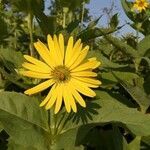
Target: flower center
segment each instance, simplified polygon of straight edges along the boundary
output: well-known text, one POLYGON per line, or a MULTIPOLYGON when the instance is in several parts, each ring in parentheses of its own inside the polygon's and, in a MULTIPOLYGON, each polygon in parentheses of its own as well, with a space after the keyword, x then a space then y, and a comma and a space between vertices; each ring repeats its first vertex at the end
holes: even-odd
POLYGON ((56 81, 61 82, 67 81, 70 77, 70 72, 68 68, 64 66, 58 66, 54 68, 54 69, 51 73, 53 77, 56 81))
POLYGON ((144 2, 140 1, 142 2, 139 2, 139 7, 143 7, 144 6, 144 2))

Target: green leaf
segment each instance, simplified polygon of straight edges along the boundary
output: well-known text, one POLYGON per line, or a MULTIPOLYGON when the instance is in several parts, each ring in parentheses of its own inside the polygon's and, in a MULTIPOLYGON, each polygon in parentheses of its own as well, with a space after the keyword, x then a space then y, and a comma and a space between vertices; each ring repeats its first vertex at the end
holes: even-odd
POLYGON ((50 140, 48 123, 47 116, 47 112, 40 108, 37 99, 26 96, 25 95, 13 92, 0 92, 0 98, 1 96, 0 103, 0 120, 6 132, 10 135, 11 139, 16 143, 14 144, 22 145, 26 147, 30 147, 30 146, 37 149, 38 150, 47 150, 50 144, 50 140))
POLYGON ((10 49, 5 49, 1 48, 0 51, 0 59, 5 63, 6 67, 10 68, 11 70, 13 64, 16 68, 17 68, 21 66, 23 62, 24 58, 23 60, 23 56, 22 53, 18 51, 18 52, 14 50, 10 49))
POLYGON ((114 127, 112 131, 111 129, 104 130, 101 128, 95 128, 91 130, 90 131, 83 140, 83 143, 86 145, 88 145, 92 147, 97 150, 113 150, 111 149, 116 150, 127 150, 127 143, 125 139, 121 134, 118 128, 116 126, 115 129, 114 127))
POLYGON ((147 63, 150 68, 150 58, 146 57, 142 57, 141 59, 145 60, 147 63))
POLYGON ((150 35, 150 32, 149 27, 150 29, 150 24, 149 15, 146 20, 145 19, 143 23, 142 24, 142 28, 141 26, 142 30, 141 32, 146 36, 146 35, 150 35))
POLYGON ((48 34, 52 34, 53 35, 55 33, 57 25, 56 22, 56 16, 47 16, 41 11, 40 11, 37 9, 35 13, 36 19, 39 24, 40 27, 42 31, 45 35, 46 37, 47 35, 48 34))
POLYGON ((110 23, 110 27, 114 29, 117 28, 117 27, 119 23, 118 17, 118 13, 117 13, 113 15, 111 19, 109 25, 110 23))
POLYGON ((8 150, 38 150, 35 148, 31 147, 27 147, 17 144, 11 139, 9 138, 8 143, 7 147, 8 145, 8 150))
POLYGON ((98 122, 98 121, 102 123, 103 122, 119 122, 125 124, 129 129, 132 132, 136 135, 147 136, 145 135, 150 135, 150 120, 149 115, 144 114, 138 111, 134 108, 130 108, 124 105, 117 100, 117 93, 116 96, 112 94, 110 95, 105 92, 101 91, 97 91, 97 95, 99 98, 99 104, 101 107, 98 112, 101 114, 101 115, 93 117, 94 122, 98 122))
POLYGON ((150 136, 145 136, 147 137, 142 137, 142 141, 148 145, 149 145, 150 148, 150 136))
MULTIPOLYGON (((107 92, 99 90, 95 92, 97 93, 96 100, 92 100, 85 102, 87 103, 87 107, 86 108, 78 107, 78 111, 76 114, 72 113, 67 117, 67 120, 65 117, 64 122, 65 122, 61 128, 60 134, 64 134, 64 135, 71 130, 75 129, 75 130, 83 125, 86 125, 82 127, 90 126, 89 127, 90 129, 95 126, 100 125, 111 123, 115 123, 128 128, 130 131, 136 135, 142 136, 146 136, 150 135, 150 120, 149 115, 144 114, 141 112, 137 111, 137 109, 129 107, 125 104, 122 103, 121 97, 119 94, 111 93, 107 93, 107 92)), ((81 136, 84 138, 84 135, 81 136)), ((86 136, 87 132, 85 132, 86 136)), ((127 98, 126 101, 128 101, 127 98)), ((80 130, 83 131, 83 130, 84 129, 80 130)))
POLYGON ((0 38, 0 42, 4 40, 4 39, 8 33, 7 28, 7 24, 2 17, 1 15, 0 20, 0 36, 1 34, 0 38))
POLYGON ((90 22, 87 27, 87 29, 91 29, 95 27, 98 23, 101 17, 101 15, 99 18, 95 19, 95 20, 90 22))
POLYGON ((87 28, 83 30, 77 35, 77 39, 81 38, 83 42, 88 42, 90 40, 94 39, 98 37, 103 36, 102 32, 101 32, 102 30, 104 34, 109 34, 115 32, 116 30, 108 28, 100 28, 96 27, 94 28, 87 28))
POLYGON ((140 150, 141 138, 142 137, 138 136, 133 139, 135 140, 131 140, 133 141, 129 143, 128 148, 130 150, 140 150))
POLYGON ((116 78, 124 88, 132 97, 139 105, 141 109, 141 111, 145 113, 148 108, 150 105, 150 101, 143 88, 138 86, 139 85, 133 85, 124 80, 123 80, 118 76, 115 74, 114 74, 116 78))
POLYGON ((23 0, 25 1, 19 0, 10 0, 10 3, 13 4, 13 5, 16 10, 21 11, 28 13, 32 13, 37 10, 42 11, 44 11, 44 0, 23 0))
POLYGON ((106 35, 102 32, 104 31, 101 31, 104 36, 107 41, 108 39, 108 43, 109 42, 119 50, 120 50, 125 53, 132 57, 138 57, 137 51, 132 47, 124 42, 115 37, 106 35))
POLYGON ((138 52, 140 55, 140 56, 144 57, 148 49, 149 51, 150 47, 150 35, 147 36, 139 42, 138 46, 137 49, 138 47, 138 52))
POLYGON ((129 8, 129 3, 131 3, 126 1, 128 0, 121 0, 121 3, 125 13, 128 17, 130 19, 133 21, 134 20, 133 11, 132 13, 130 6, 129 8))
POLYGON ((78 30, 80 21, 78 20, 74 20, 76 21, 71 21, 73 22, 69 23, 66 29, 68 32, 69 33, 71 33, 75 31, 76 30, 78 30))
MULTIPOLYGON (((113 71, 116 76, 117 76, 122 80, 128 81, 128 82, 132 84, 134 79, 138 78, 138 75, 134 73, 130 72, 125 72, 117 71, 113 71)), ((114 75, 110 72, 103 72, 101 73, 100 74, 100 75, 102 79, 103 81, 104 79, 104 85, 105 83, 105 82, 109 84, 115 84, 120 82, 114 77, 114 75)))
MULTIPOLYGON (((77 148, 82 149, 81 144, 84 144, 85 137, 88 136, 89 131, 96 126, 100 125, 104 125, 110 123, 116 124, 120 126, 128 128, 133 134, 141 136, 146 136, 150 135, 150 120, 149 115, 144 114, 138 111, 134 108, 129 107, 125 104, 123 104, 121 100, 121 96, 118 94, 112 93, 108 93, 104 91, 96 91, 97 94, 96 99, 97 100, 87 101, 87 106, 86 108, 78 107, 78 112, 69 114, 64 113, 62 114, 66 115, 64 120, 62 122, 62 116, 57 118, 61 120, 61 124, 59 127, 59 133, 56 137, 56 143, 53 147, 57 149, 55 150, 63 149, 68 150, 77 148)), ((124 150, 128 146, 124 139, 123 138, 124 144, 124 150)), ((119 142, 119 138, 118 141, 116 142, 119 142)), ((115 135, 118 136, 120 135, 115 135)))
POLYGON ((0 133, 3 129, 3 126, 0 121, 0 133))
POLYGON ((65 132, 61 134, 59 134, 56 138, 56 142, 54 146, 54 149, 57 150, 62 150, 60 149, 69 150, 84 150, 84 147, 80 145, 81 146, 77 145, 76 146, 76 142, 77 138, 76 140, 77 136, 76 138, 78 132, 78 128, 74 128, 76 129, 72 129, 67 132, 65 132))

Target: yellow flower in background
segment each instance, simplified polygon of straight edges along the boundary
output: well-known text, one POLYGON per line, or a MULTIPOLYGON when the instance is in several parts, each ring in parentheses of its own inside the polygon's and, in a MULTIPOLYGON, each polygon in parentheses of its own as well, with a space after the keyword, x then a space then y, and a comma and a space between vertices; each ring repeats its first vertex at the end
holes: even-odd
POLYGON ((133 5, 133 9, 135 9, 140 12, 143 10, 145 10, 148 6, 149 4, 147 0, 136 0, 133 5))
POLYGON ((90 88, 96 88, 102 83, 94 78, 98 75, 91 70, 96 68, 101 64, 94 57, 87 60, 85 59, 89 50, 89 46, 83 47, 80 38, 75 44, 72 35, 69 39, 66 48, 64 45, 64 38, 62 34, 59 34, 59 36, 54 35, 53 38, 49 35, 47 37, 48 47, 39 40, 34 45, 42 60, 37 59, 28 55, 23 55, 26 60, 22 65, 26 70, 20 72, 22 75, 33 78, 42 79, 46 80, 32 88, 25 91, 24 94, 31 95, 40 92, 50 87, 51 87, 49 93, 41 103, 40 106, 45 106, 46 110, 50 109, 55 104, 55 114, 59 112, 63 102, 68 113, 71 109, 75 112, 77 112, 76 101, 83 107, 87 107, 85 102, 80 94, 90 97, 93 97, 97 94, 90 88))

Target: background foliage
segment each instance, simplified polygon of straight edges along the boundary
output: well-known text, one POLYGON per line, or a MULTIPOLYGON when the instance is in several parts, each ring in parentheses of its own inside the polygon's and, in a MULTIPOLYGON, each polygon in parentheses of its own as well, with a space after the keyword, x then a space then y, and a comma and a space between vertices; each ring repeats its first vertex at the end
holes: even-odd
POLYGON ((124 25, 119 25, 119 17, 118 13, 113 14, 109 14, 108 23, 105 28, 100 26, 101 16, 92 21, 89 15, 89 10, 84 6, 91 0, 55 0, 51 1, 51 5, 48 10, 47 16, 44 12, 45 8, 45 4, 44 0, 1 0, 0 3, 0 90, 0 149, 3 150, 59 150, 124 150, 150 150, 150 115, 149 117, 150 96, 150 8, 141 13, 131 11, 132 3, 125 0, 121 0, 123 10, 132 22, 130 26, 135 29, 137 34, 128 33, 120 37, 116 34, 124 25), (97 96, 91 99, 85 97, 87 104, 87 108, 81 108, 78 105, 78 112, 67 114, 63 108, 59 114, 55 116, 55 121, 56 133, 52 135, 53 129, 49 125, 49 113, 38 106, 41 98, 45 96, 46 92, 30 97, 23 94, 24 90, 38 82, 37 80, 33 80, 20 76, 17 72, 23 61, 23 54, 29 54, 38 57, 34 49, 33 44, 38 38, 45 42, 47 34, 58 34, 63 33, 66 39, 72 34, 76 39, 81 38, 84 44, 89 44, 91 49, 88 57, 95 56, 103 63, 97 70, 98 77, 102 82, 102 86, 96 90, 97 96), (143 36, 139 37, 140 32, 143 36))

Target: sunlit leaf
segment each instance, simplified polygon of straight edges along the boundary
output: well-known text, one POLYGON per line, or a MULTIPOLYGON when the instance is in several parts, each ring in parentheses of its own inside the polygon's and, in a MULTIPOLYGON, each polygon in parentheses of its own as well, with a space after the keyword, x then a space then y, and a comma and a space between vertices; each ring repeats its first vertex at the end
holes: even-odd
POLYGON ((141 109, 141 111, 145 113, 148 108, 150 105, 150 101, 148 95, 147 96, 143 88, 138 86, 139 85, 134 85, 129 83, 125 80, 123 80, 118 76, 114 73, 114 74, 120 83, 125 89, 132 97, 139 105, 141 109))
POLYGON ((13 92, 0 92, 0 98, 1 96, 0 103, 0 120, 4 128, 16 144, 22 145, 26 147, 30 147, 30 146, 37 149, 38 150, 47 150, 47 147, 49 147, 50 138, 49 135, 49 129, 47 119, 47 112, 42 109, 39 108, 39 103, 36 98, 31 98, 22 94, 17 93, 13 92))
POLYGON ((111 19, 109 25, 110 23, 110 27, 114 29, 118 26, 119 22, 118 17, 118 13, 117 13, 113 15, 111 19))
POLYGON ((138 51, 141 56, 145 56, 146 52, 150 49, 150 35, 147 36, 139 42, 138 47, 138 51))

